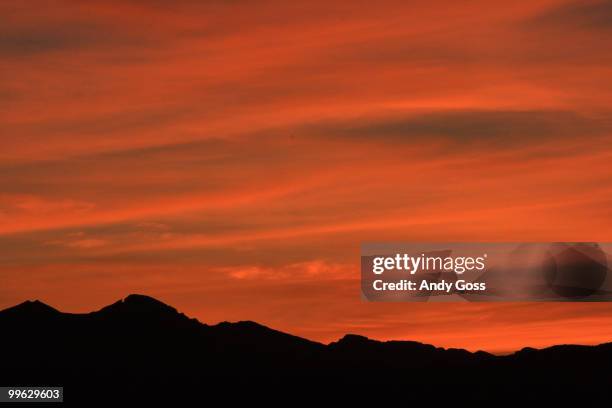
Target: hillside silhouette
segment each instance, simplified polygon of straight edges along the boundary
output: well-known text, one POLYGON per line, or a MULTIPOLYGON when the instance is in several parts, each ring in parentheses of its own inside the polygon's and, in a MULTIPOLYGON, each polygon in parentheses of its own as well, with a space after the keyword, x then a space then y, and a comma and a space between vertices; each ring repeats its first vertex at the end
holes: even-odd
POLYGON ((64 385, 66 398, 84 399, 101 385, 117 395, 138 390, 203 390, 208 394, 222 393, 227 398, 227 388, 259 390, 277 387, 296 389, 308 394, 332 387, 358 390, 361 385, 421 384, 431 387, 441 384, 492 385, 506 384, 573 383, 587 384, 612 383, 609 368, 612 361, 612 343, 595 346, 562 345, 539 350, 527 348, 503 357, 480 351, 475 353, 460 349, 446 349, 411 341, 377 341, 358 335, 347 335, 335 342, 326 345, 274 330, 250 321, 210 325, 204 324, 151 297, 131 294, 124 299, 91 313, 81 314, 63 313, 39 301, 28 301, 0 312, 1 349, 6 351, 1 364, 0 385, 64 385))

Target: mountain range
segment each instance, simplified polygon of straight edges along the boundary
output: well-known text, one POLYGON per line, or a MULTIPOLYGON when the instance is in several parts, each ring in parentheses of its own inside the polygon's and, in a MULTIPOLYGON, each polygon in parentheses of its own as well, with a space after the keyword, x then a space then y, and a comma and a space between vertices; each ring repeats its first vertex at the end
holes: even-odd
POLYGON ((560 345, 542 349, 525 348, 509 355, 500 356, 481 351, 473 352, 460 349, 446 349, 412 341, 378 341, 351 334, 327 345, 284 333, 250 321, 210 325, 204 324, 151 297, 133 294, 97 311, 84 314, 63 313, 39 301, 27 301, 0 312, 0 350, 4 351, 0 365, 0 385, 63 385, 67 400, 77 400, 89 398, 104 389, 114 395, 153 391, 163 394, 181 392, 183 396, 196 392, 240 396, 235 390, 269 390, 273 388, 289 389, 311 396, 322 390, 339 389, 357 392, 372 388, 390 390, 417 384, 423 389, 432 389, 441 384, 483 387, 490 390, 502 384, 510 387, 520 384, 586 384, 602 391, 594 384, 612 384, 609 368, 612 363, 612 342, 595 346, 560 345))

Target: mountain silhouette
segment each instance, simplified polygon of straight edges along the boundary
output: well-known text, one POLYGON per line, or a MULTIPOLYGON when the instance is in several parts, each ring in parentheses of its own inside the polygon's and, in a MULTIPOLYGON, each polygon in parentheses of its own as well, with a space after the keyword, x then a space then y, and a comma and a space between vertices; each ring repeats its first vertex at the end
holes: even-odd
POLYGON ((151 297, 140 295, 131 295, 95 312, 80 314, 63 313, 39 301, 27 301, 0 312, 0 349, 6 351, 1 362, 0 385, 62 385, 67 399, 86 401, 102 385, 116 395, 125 395, 137 390, 175 391, 181 389, 188 394, 194 390, 204 390, 209 394, 223 393, 224 398, 237 395, 227 389, 258 390, 267 389, 273 384, 284 389, 293 389, 310 396, 320 390, 357 389, 377 383, 386 387, 419 383, 429 388, 441 384, 481 385, 491 391, 494 385, 566 382, 595 384, 612 382, 608 369, 612 361, 612 343, 595 346, 560 345, 540 350, 526 348, 506 356, 455 349, 446 349, 412 341, 378 341, 351 334, 327 345, 284 333, 250 321, 210 325, 204 324, 151 297))

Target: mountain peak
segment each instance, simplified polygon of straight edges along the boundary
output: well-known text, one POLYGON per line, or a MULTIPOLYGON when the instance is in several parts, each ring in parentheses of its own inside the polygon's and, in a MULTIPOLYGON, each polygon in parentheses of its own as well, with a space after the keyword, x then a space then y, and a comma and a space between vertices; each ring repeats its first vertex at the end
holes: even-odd
POLYGON ((157 316, 161 315, 177 315, 178 311, 174 308, 152 297, 139 294, 130 294, 127 297, 101 309, 100 313, 110 313, 117 312, 144 315, 152 314, 157 316))
POLYGON ((338 341, 343 342, 353 342, 351 343, 360 342, 375 342, 375 340, 370 339, 367 337, 362 335, 354 334, 349 333, 345 335, 338 341))
POLYGON ((353 334, 345 334, 342 338, 335 342, 332 342, 330 345, 338 347, 338 346, 347 347, 367 345, 376 344, 380 344, 380 342, 361 335, 353 334))
POLYGON ((28 300, 10 308, 4 310, 0 312, 5 315, 45 315, 62 314, 58 310, 38 300, 28 300))
POLYGON ((152 297, 146 295, 138 294, 129 294, 124 300, 123 298, 123 303, 128 305, 146 307, 156 308, 169 309, 176 312, 176 309, 152 297))

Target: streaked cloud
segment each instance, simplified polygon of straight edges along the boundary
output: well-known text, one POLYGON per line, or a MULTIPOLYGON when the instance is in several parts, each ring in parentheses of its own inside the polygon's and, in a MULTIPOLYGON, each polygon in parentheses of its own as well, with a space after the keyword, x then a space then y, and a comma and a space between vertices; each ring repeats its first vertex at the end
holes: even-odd
POLYGON ((405 117, 375 118, 371 119, 365 118, 346 122, 315 125, 306 128, 306 132, 311 131, 324 137, 342 136, 348 139, 365 139, 378 141, 415 143, 415 141, 441 138, 466 143, 494 143, 511 144, 518 141, 536 142, 549 139, 601 136, 612 133, 612 115, 607 114, 589 118, 571 111, 529 111, 483 110, 479 111, 461 110, 450 110, 413 115, 405 117))
POLYGON ((608 30, 612 28, 612 3, 608 0, 589 0, 587 1, 572 1, 563 3, 544 12, 536 17, 531 23, 535 25, 553 25, 565 29, 571 28, 602 30, 608 30))
POLYGON ((487 1, 363 2, 88 1, 42 1, 2 3, 0 12, 0 75, 5 78, 0 87, 0 307, 35 296, 66 310, 87 311, 133 292, 151 293, 206 322, 250 319, 314 339, 332 341, 349 330, 378 338, 410 338, 446 346, 508 350, 521 346, 610 340, 612 316, 606 305, 459 305, 451 311, 439 305, 367 305, 359 299, 358 250, 360 241, 567 240, 610 240, 612 103, 608 27, 609 2, 573 2, 550 0, 493 4, 487 1))

